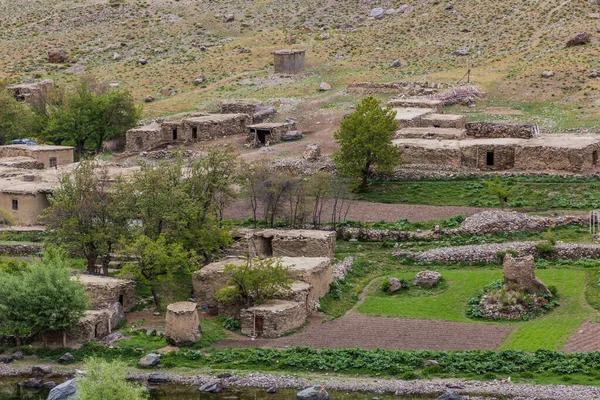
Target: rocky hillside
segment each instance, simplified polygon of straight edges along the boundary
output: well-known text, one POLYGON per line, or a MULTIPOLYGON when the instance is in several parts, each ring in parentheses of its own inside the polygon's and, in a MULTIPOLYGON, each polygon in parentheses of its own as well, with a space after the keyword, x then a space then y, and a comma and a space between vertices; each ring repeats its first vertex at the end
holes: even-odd
POLYGON ((150 115, 204 106, 212 99, 223 97, 250 96, 262 98, 312 95, 322 80, 328 81, 336 90, 353 81, 370 80, 384 81, 424 79, 452 83, 464 76, 469 65, 473 66, 473 80, 487 90, 493 99, 528 102, 550 101, 567 104, 579 103, 586 114, 595 114, 594 107, 600 104, 600 79, 588 76, 600 66, 597 50, 600 25, 600 5, 588 0, 405 0, 401 1, 339 0, 168 0, 123 0, 122 4, 110 5, 108 0, 0 0, 0 76, 12 82, 49 78, 68 83, 81 73, 88 73, 132 90, 139 102, 150 94, 158 100, 145 108, 150 115), (309 76, 301 80, 272 78, 272 50, 289 47, 307 49, 309 76), (589 34, 591 43, 567 47, 567 41, 581 31, 589 34), (64 51, 64 63, 48 63, 48 51, 64 51), (554 71, 554 76, 541 78, 542 71, 554 71), (399 59, 401 67, 391 68, 391 62, 399 59), (382 15, 372 10, 378 6, 384 10, 382 15), (204 76, 203 83, 193 82, 200 75, 204 76))

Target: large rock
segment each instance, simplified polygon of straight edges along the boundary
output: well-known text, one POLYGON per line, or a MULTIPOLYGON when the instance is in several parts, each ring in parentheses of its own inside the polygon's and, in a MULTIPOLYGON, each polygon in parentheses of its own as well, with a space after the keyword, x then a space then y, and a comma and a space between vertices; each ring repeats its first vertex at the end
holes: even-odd
POLYGON ((530 255, 525 257, 515 258, 509 254, 506 254, 503 261, 503 272, 505 283, 507 286, 515 290, 532 293, 549 293, 549 291, 545 284, 535 276, 535 266, 534 257, 530 255))
POLYGON ((400 13, 404 13, 408 11, 409 9, 409 5, 405 4, 404 4, 398 8, 397 12, 400 13))
POLYGON ((583 32, 576 35, 567 41, 566 46, 569 47, 576 46, 578 45, 582 45, 590 43, 591 39, 590 35, 586 32, 583 32))
POLYGON ((232 13, 228 13, 230 14, 226 14, 223 18, 223 20, 225 23, 229 23, 235 21, 235 15, 232 13))
POLYGON ((314 386, 305 389, 297 393, 296 400, 329 400, 329 395, 323 386, 314 386))
POLYGON ((544 78, 549 78, 555 76, 555 72, 550 70, 546 71, 544 71, 541 73, 541 77, 544 78))
POLYGON ((318 160, 321 154, 321 150, 319 145, 315 144, 308 144, 305 151, 303 155, 303 158, 307 160, 312 161, 318 160))
POLYGON ((302 133, 299 131, 293 130, 295 131, 288 131, 282 134, 282 136, 281 140, 284 141, 288 141, 300 139, 302 138, 302 133))
POLYGON ((454 53, 454 55, 461 56, 465 56, 469 55, 469 49, 467 48, 463 48, 456 50, 454 53))
POLYGON ((319 91, 328 91, 332 89, 332 86, 329 84, 325 82, 322 82, 319 87, 319 91))
POLYGON ((51 366, 41 365, 36 365, 38 366, 33 366, 31 372, 33 375, 42 376, 50 374, 54 371, 53 370, 51 366))
POLYGON ((51 50, 49 51, 48 52, 48 62, 53 63, 63 63, 67 60, 67 55, 66 51, 62 50, 51 50))
POLYGON ((38 389, 43 387, 43 383, 41 379, 33 378, 31 378, 27 380, 21 383, 20 382, 21 387, 29 389, 38 389))
POLYGON ((58 361, 60 363, 70 363, 75 361, 75 360, 74 356, 70 353, 66 352, 63 356, 61 356, 58 361))
POLYGON ((220 381, 213 381, 215 382, 210 382, 203 385, 199 388, 199 391, 203 392, 212 393, 221 393, 223 389, 222 385, 220 381))
POLYGON ((431 287, 438 283, 442 276, 439 272, 431 271, 421 271, 412 279, 412 284, 416 286, 427 287, 431 287))
POLYGON ((378 19, 383 19, 385 15, 383 8, 373 8, 370 13, 370 17, 372 17, 378 19))
POLYGON ((395 292, 401 289, 402 287, 402 282, 397 278, 389 277, 391 278, 388 278, 389 287, 389 291, 391 292, 395 292))
POLYGON ((141 358, 139 362, 138 363, 138 367, 143 368, 152 368, 158 365, 160 361, 160 354, 152 353, 150 353, 141 358))
POLYGON ((24 357, 23 353, 20 351, 18 351, 14 353, 13 352, 12 356, 14 360, 22 360, 24 357))
POLYGON ((47 400, 62 400, 73 399, 77 397, 76 388, 74 384, 76 379, 71 379, 53 388, 50 392, 47 400))

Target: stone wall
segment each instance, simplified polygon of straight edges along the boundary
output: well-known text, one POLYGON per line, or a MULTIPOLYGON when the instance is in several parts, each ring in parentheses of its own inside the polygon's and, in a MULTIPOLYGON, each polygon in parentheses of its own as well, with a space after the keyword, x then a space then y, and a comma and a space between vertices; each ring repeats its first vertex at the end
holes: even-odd
POLYGON ((458 146, 454 147, 448 147, 444 148, 407 144, 401 144, 397 144, 398 151, 404 164, 419 164, 442 165, 451 166, 457 168, 461 167, 462 157, 462 151, 458 146))
POLYGON ((250 336, 254 335, 266 338, 275 338, 298 329, 304 325, 307 316, 305 306, 301 303, 282 300, 272 300, 262 305, 242 310, 240 314, 241 322, 241 333, 250 336))
POLYGON ((567 148, 563 147, 559 148, 546 146, 539 146, 517 147, 515 155, 515 169, 524 170, 560 170, 576 172, 591 171, 598 168, 594 162, 593 151, 600 151, 600 144, 585 147, 584 149, 578 148, 567 148))
POLYGON ((426 93, 431 93, 441 89, 446 89, 450 87, 450 85, 442 83, 422 82, 397 82, 385 83, 363 82, 356 82, 348 85, 348 90, 350 93, 363 94, 388 93, 395 93, 393 94, 401 93, 411 95, 420 95, 426 93))
POLYGON ((491 171, 495 171, 513 169, 515 165, 515 145, 493 144, 478 144, 462 148, 461 167, 466 168, 477 169, 491 171), (487 161, 488 152, 493 152, 493 165, 488 165, 487 161))
POLYGON ((516 125, 496 123, 486 122, 471 122, 466 124, 467 135, 477 138, 517 138, 530 139, 539 136, 539 130, 536 125, 528 124, 516 125))
POLYGON ((123 307, 124 312, 129 312, 136 305, 135 296, 135 281, 107 277, 103 276, 82 274, 73 277, 73 279, 78 279, 84 286, 86 292, 90 298, 93 307, 102 308, 108 304, 121 303, 123 307))
POLYGON ((288 230, 266 229, 268 230, 257 231, 250 234, 249 251, 252 256, 295 257, 302 257, 307 256, 333 258, 334 256, 336 236, 335 232, 329 231, 305 230, 288 230))
POLYGON ((5 244, 0 244, 0 254, 23 255, 27 255, 41 253, 43 250, 43 245, 31 244, 16 244, 18 243, 12 244, 9 243, 5 244))

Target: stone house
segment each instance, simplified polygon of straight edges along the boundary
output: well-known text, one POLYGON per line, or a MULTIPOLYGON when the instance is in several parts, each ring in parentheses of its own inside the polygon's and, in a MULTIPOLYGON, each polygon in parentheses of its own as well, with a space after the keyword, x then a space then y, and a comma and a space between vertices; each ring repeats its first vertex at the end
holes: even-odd
POLYGON ((268 144, 275 144, 281 142, 283 134, 294 129, 294 123, 260 123, 258 124, 248 125, 248 137, 247 142, 251 143, 253 147, 259 147, 268 144))
POLYGON ((0 179, 0 209, 9 211, 14 218, 17 226, 27 226, 40 225, 42 222, 40 218, 44 210, 50 205, 48 196, 58 184, 58 177, 54 181, 40 177, 41 171, 36 172, 25 170, 7 169, 10 173, 0 179))
POLYGON ((86 292, 89 296, 93 307, 100 308, 117 303, 121 304, 124 313, 132 310, 136 303, 135 298, 135 281, 96 275, 81 274, 73 277, 73 279, 78 279, 84 286, 86 292))
POLYGON ((304 71, 305 67, 305 50, 299 50, 279 50, 273 52, 275 73, 280 74, 292 75, 304 71))
POLYGON ((248 252, 251 256, 282 257, 301 257, 307 255, 314 257, 318 257, 333 258, 335 249, 336 233, 332 231, 304 230, 298 229, 285 230, 274 229, 267 229, 263 230, 253 231, 248 232, 242 240, 248 243, 248 252))
POLYGON ((38 145, 7 145, 3 146, 0 146, 0 159, 15 158, 20 158, 25 157, 34 160, 43 165, 43 168, 56 168, 60 166, 71 164, 74 162, 74 148, 70 146, 38 145))

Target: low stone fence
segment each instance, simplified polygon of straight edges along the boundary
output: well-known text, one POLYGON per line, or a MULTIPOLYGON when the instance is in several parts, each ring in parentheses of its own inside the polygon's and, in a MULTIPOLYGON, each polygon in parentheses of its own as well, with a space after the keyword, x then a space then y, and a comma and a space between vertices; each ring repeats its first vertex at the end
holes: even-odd
MULTIPOLYGON (((490 263, 500 262, 503 253, 510 252, 515 252, 517 256, 521 257, 531 255, 538 258, 540 254, 536 246, 536 242, 526 241, 528 242, 515 242, 495 244, 476 245, 440 248, 415 252, 411 251, 399 250, 394 251, 393 255, 398 258, 411 258, 419 262, 427 263, 440 262, 490 263)), ((559 242, 555 246, 555 253, 552 254, 552 258, 561 259, 576 260, 584 258, 589 258, 596 259, 600 258, 600 245, 594 244, 567 244, 559 242)))
POLYGON ((466 132, 467 136, 479 138, 518 138, 529 139, 540 135, 539 129, 536 125, 528 124, 516 125, 496 123, 486 122, 471 122, 466 124, 466 132))
POLYGON ((0 254, 26 255, 36 254, 43 251, 43 245, 39 244, 22 244, 16 243, 14 244, 0 244, 0 254))
POLYGON ((443 83, 421 82, 397 82, 385 83, 363 82, 356 82, 348 85, 348 90, 350 93, 363 94, 386 93, 403 93, 411 95, 416 95, 423 94, 424 90, 428 89, 431 90, 436 91, 440 89, 447 89, 451 85, 443 83))

